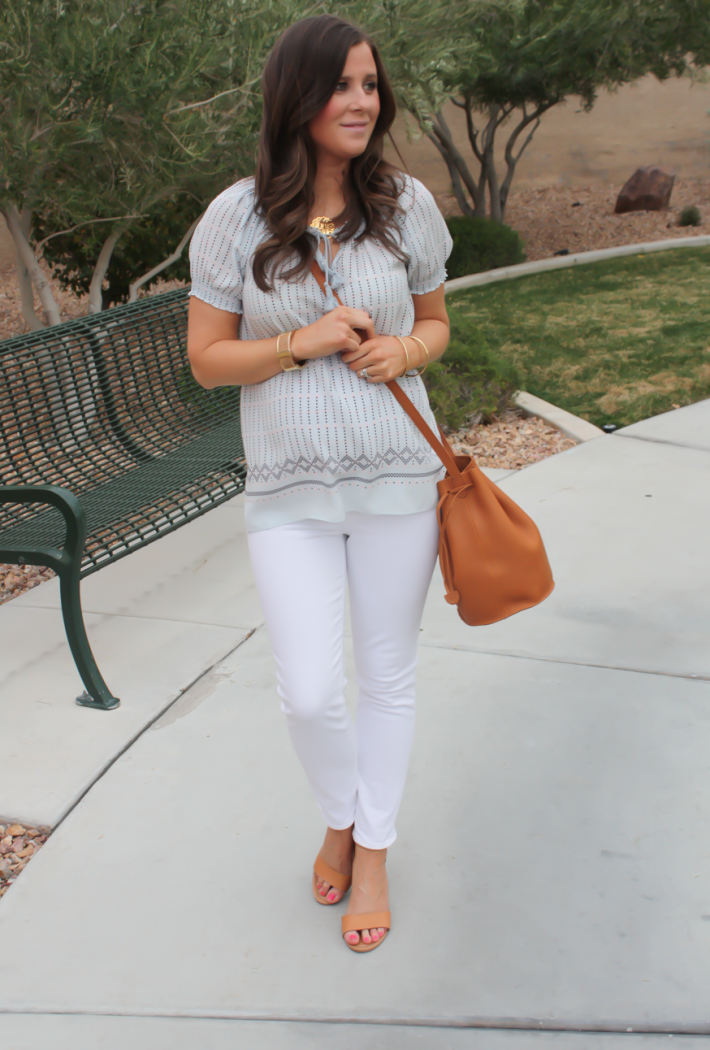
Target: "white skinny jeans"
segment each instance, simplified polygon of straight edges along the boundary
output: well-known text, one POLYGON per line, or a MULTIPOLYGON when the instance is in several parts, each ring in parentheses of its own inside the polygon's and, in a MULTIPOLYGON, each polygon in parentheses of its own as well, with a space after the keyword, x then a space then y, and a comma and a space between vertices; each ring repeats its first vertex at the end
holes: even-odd
POLYGON ((402 797, 414 727, 416 649, 423 607, 437 555, 438 529, 435 510, 401 515, 348 514, 345 521, 333 523, 311 519, 248 534, 251 560, 275 658, 279 693, 293 745, 307 775, 327 825, 337 830, 354 826, 354 841, 369 849, 387 848, 396 839, 395 820, 402 797), (346 584, 349 595, 359 697, 354 725, 345 705, 344 626, 346 584))

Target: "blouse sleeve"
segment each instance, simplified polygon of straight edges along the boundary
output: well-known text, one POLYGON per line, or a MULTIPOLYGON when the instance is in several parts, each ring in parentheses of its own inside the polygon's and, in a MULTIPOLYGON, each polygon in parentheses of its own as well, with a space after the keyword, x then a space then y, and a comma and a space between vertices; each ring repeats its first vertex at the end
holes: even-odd
POLYGON ((240 249, 245 236, 245 229, 251 209, 251 194, 246 195, 238 184, 224 192, 211 203, 193 234, 189 251, 192 284, 190 294, 220 310, 243 314, 242 292, 245 269, 244 253, 240 249))
POLYGON ((446 261, 452 250, 453 242, 443 217, 431 193, 421 182, 413 178, 408 180, 401 200, 405 213, 402 220, 403 246, 409 257, 407 268, 410 292, 415 295, 422 295, 437 289, 446 279, 446 261))

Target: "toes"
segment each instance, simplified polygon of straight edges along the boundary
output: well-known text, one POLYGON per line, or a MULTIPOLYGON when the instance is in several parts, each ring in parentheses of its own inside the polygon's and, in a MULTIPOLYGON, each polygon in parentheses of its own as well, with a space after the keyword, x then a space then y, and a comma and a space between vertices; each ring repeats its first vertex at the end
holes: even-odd
POLYGON ((319 877, 317 885, 318 893, 323 896, 326 897, 331 887, 326 881, 319 877))
POLYGON ((383 938, 386 932, 386 928, 375 928, 371 929, 364 929, 359 934, 353 931, 346 934, 345 938, 348 943, 355 946, 361 939, 364 944, 371 944, 376 943, 383 938))
POLYGON ((342 892, 336 889, 331 887, 329 891, 326 896, 328 901, 332 903, 338 902, 343 896, 342 892))

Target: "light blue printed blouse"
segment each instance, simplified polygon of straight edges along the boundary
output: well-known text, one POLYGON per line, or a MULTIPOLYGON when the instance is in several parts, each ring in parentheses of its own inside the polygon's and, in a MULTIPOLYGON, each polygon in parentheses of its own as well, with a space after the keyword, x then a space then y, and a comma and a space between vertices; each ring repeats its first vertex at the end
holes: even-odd
MULTIPOLYGON (((246 529, 256 531, 304 519, 343 521, 347 513, 406 514, 434 508, 437 500, 436 482, 444 475, 440 460, 385 387, 362 379, 335 354, 308 362, 302 370, 281 373, 261 383, 241 388, 241 425, 248 470, 245 503, 246 529)), ((216 308, 241 315, 240 339, 268 338, 316 322, 325 312, 325 298, 312 274, 297 282, 275 279, 272 292, 262 292, 254 282, 251 263, 255 249, 268 235, 267 226, 254 210, 254 179, 246 179, 229 188, 212 202, 193 235, 190 250, 192 281, 191 294, 216 308)), ((406 175, 399 224, 406 263, 374 239, 342 242, 333 263, 339 295, 346 306, 370 311, 377 334, 409 336, 414 322, 413 296, 436 290, 446 278, 445 264, 453 243, 431 193, 417 180, 406 175)), ((436 427, 421 378, 398 380, 431 427, 436 427)))

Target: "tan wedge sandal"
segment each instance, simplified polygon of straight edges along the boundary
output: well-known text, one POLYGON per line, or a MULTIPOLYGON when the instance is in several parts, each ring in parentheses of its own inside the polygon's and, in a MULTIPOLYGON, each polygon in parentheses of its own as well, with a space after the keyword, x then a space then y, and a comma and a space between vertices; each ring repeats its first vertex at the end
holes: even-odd
MULTIPOLYGON (((340 903, 340 901, 334 902, 329 901, 318 892, 317 885, 317 878, 320 877, 330 884, 332 888, 341 891, 344 895, 350 887, 352 881, 351 876, 338 872, 327 864, 319 854, 314 864, 312 881, 313 895, 319 904, 330 905, 340 903)), ((341 901, 345 898, 340 898, 341 901)))
POLYGON ((383 912, 346 915, 341 918, 343 936, 349 932, 357 932, 361 935, 361 939, 357 944, 353 945, 345 941, 348 948, 358 953, 371 951, 379 946, 386 938, 391 926, 391 914, 388 910, 383 912), (362 942, 362 930, 385 928, 386 932, 378 941, 367 944, 362 942))

